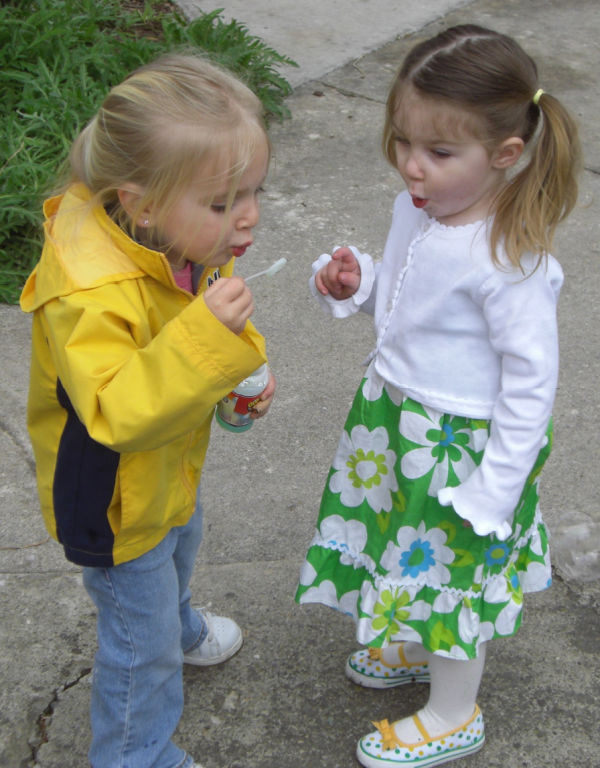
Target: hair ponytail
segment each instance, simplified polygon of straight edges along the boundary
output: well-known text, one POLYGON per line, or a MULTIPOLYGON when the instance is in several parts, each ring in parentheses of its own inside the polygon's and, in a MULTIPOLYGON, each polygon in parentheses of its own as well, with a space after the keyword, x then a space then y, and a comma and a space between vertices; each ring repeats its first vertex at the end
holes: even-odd
POLYGON ((532 148, 529 163, 503 188, 496 201, 496 212, 491 233, 492 257, 497 262, 497 247, 502 242, 511 263, 518 267, 522 255, 526 252, 538 254, 540 259, 551 251, 554 233, 559 223, 569 215, 576 202, 578 189, 577 176, 581 166, 581 154, 576 123, 558 99, 544 92, 539 101, 539 108, 532 103, 532 109, 539 109, 542 117, 540 130, 532 148))

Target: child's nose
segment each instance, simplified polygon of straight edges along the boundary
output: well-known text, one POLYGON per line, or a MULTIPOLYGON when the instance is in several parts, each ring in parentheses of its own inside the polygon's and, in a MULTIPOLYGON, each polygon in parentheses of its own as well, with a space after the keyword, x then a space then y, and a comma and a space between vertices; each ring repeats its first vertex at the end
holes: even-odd
POLYGON ((253 196, 244 202, 243 206, 240 210, 240 215, 237 220, 237 229, 251 229, 256 226, 259 220, 260 208, 259 202, 257 196, 253 196))
POLYGON ((422 178, 422 170, 416 153, 411 152, 408 157, 406 164, 406 172, 409 177, 414 178, 422 178))

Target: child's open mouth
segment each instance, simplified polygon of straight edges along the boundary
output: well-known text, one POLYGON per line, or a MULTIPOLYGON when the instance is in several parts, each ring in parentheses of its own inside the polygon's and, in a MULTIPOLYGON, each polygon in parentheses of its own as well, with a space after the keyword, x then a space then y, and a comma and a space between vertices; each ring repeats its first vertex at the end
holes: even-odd
POLYGON ((412 201, 414 206, 418 208, 422 208, 427 204, 428 200, 428 199, 415 196, 412 196, 412 201))
POLYGON ((247 245, 239 246, 235 246, 231 248, 231 252, 233 256, 237 257, 241 257, 246 251, 249 246, 249 244, 245 244, 247 245))

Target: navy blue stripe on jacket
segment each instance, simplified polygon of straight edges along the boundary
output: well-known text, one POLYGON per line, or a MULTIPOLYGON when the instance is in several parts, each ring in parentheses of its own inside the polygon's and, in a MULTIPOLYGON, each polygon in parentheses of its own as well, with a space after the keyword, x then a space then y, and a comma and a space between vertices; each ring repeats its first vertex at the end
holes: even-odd
POLYGON ((67 412, 67 420, 60 440, 53 484, 53 500, 58 539, 64 548, 67 559, 79 565, 98 567, 109 567, 114 565, 113 556, 114 535, 110 526, 107 513, 113 495, 120 458, 120 454, 92 439, 79 419, 61 382, 57 380, 57 397, 60 404, 67 412))

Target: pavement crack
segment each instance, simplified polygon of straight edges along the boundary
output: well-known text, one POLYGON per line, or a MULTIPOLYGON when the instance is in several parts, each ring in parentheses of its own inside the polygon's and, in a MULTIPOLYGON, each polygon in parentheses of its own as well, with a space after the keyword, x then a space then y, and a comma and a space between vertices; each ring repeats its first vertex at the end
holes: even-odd
POLYGON ((344 88, 340 86, 325 82, 326 81, 319 81, 323 88, 327 88, 336 92, 343 96, 351 98, 355 98, 379 104, 385 104, 384 100, 371 97, 363 93, 344 88))
POLYGON ((6 419, 0 419, 0 432, 5 433, 18 449, 23 456, 32 473, 35 474, 35 462, 31 453, 31 447, 23 438, 14 424, 10 424, 6 419))
POLYGON ((61 694, 77 685, 92 672, 92 667, 86 667, 80 671, 77 677, 73 680, 65 683, 54 690, 52 698, 50 702, 37 719, 36 724, 37 734, 31 738, 29 744, 33 761, 32 765, 37 765, 37 759, 40 748, 45 744, 49 742, 49 728, 54 712, 56 706, 60 698, 61 694))

